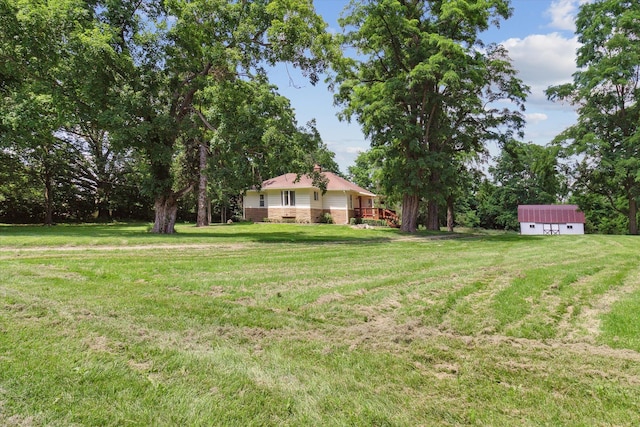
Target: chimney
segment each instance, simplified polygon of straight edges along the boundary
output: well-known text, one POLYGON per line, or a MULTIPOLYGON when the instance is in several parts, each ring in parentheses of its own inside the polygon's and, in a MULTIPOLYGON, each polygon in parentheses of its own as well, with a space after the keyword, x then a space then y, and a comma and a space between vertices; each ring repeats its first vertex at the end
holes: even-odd
POLYGON ((315 172, 322 172, 322 167, 320 165, 316 164, 315 163, 313 170, 315 172))

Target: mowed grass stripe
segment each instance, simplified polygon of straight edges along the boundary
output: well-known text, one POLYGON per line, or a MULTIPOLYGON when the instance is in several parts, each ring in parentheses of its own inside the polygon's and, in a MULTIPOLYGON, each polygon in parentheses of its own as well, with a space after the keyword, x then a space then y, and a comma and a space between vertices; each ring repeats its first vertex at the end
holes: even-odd
MULTIPOLYGON (((0 424, 65 425, 379 425, 633 425, 639 409, 640 362, 634 325, 639 293, 636 240, 625 236, 567 236, 539 238, 511 235, 480 236, 436 241, 432 235, 405 236, 394 230, 355 230, 345 227, 256 224, 205 228, 181 226, 171 249, 162 247, 138 225, 115 228, 86 226, 63 228, 65 236, 34 237, 29 251, 4 252, 0 280, 0 424), (122 230, 132 233, 127 244, 148 248, 96 250, 115 241, 122 230), (65 244, 64 239, 91 242, 91 250, 55 251, 53 242, 65 244), (207 247, 193 245, 206 240, 207 247)), ((0 242, 4 248, 19 248, 21 238, 39 230, 0 228, 0 242)))

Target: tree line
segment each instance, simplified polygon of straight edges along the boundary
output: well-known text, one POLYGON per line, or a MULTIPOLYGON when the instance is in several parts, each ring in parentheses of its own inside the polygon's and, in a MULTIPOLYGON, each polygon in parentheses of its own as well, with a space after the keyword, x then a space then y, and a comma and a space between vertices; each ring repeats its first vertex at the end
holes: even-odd
POLYGON ((246 189, 268 177, 287 172, 310 173, 315 162, 337 172, 335 161, 312 123, 300 126, 288 101, 268 79, 268 68, 284 61, 300 69, 313 85, 326 76, 344 120, 357 120, 372 145, 348 172, 355 181, 382 194, 402 208, 401 230, 414 233, 422 223, 428 230, 456 224, 494 228, 514 228, 516 204, 573 201, 585 211, 592 231, 637 233, 637 202, 640 191, 638 79, 640 72, 640 4, 632 0, 601 0, 581 5, 576 24, 580 47, 572 83, 547 88, 548 98, 575 104, 580 119, 546 147, 521 142, 528 86, 520 80, 504 46, 482 43, 482 32, 512 15, 510 0, 364 0, 349 2, 340 20, 342 34, 332 34, 309 0, 191 0, 98 0, 89 2, 76 0, 0 0, 0 179, 0 218, 5 221, 43 218, 46 224, 58 219, 154 218, 153 232, 172 233, 178 215, 194 215, 199 225, 207 225, 211 204, 227 206, 246 189), (482 164, 488 155, 488 144, 497 144, 501 152, 485 177, 482 164))

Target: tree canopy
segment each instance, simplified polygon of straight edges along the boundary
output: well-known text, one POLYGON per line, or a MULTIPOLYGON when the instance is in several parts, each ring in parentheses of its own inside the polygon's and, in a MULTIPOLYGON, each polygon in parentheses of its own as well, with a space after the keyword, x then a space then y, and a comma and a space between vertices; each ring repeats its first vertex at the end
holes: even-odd
POLYGON ((558 136, 556 142, 564 146, 570 154, 577 154, 576 177, 579 185, 591 192, 602 196, 609 201, 609 207, 627 215, 629 234, 638 234, 637 207, 640 194, 640 97, 640 3, 633 0, 603 0, 581 6, 576 23, 578 38, 582 44, 577 53, 577 64, 580 70, 574 74, 573 83, 552 87, 547 90, 548 98, 555 100, 566 100, 576 105, 579 117, 577 123, 558 136), (625 206, 621 206, 620 199, 626 201, 625 206))
POLYGON ((344 107, 343 118, 355 117, 375 148, 382 150, 383 184, 387 192, 402 194, 402 231, 415 232, 419 203, 422 197, 430 201, 430 228, 437 228, 437 205, 447 197, 448 188, 453 186, 458 168, 457 153, 476 153, 484 151, 486 141, 503 139, 522 124, 523 116, 509 107, 522 107, 527 89, 517 77, 504 48, 496 45, 484 46, 478 35, 501 18, 509 18, 511 11, 507 0, 494 0, 478 2, 463 0, 453 2, 438 0, 417 1, 384 0, 353 2, 340 24, 347 30, 343 44, 356 48, 358 58, 346 62, 338 70, 335 82, 339 87, 336 99, 344 107), (509 101, 508 107, 499 106, 499 101, 509 101))
MULTIPOLYGON (((196 185, 193 172, 199 146, 227 143, 226 150, 244 154, 245 162, 234 162, 236 167, 252 162, 266 170, 279 162, 301 173, 311 170, 313 153, 322 151, 317 135, 302 135, 288 102, 268 84, 266 68, 280 62, 287 62, 300 69, 314 85, 332 57, 338 53, 324 22, 308 0, 265 0, 253 1, 199 0, 188 2, 176 0, 123 0, 87 2, 64 0, 41 3, 30 0, 2 0, 0 50, 3 104, 0 113, 4 147, 29 149, 52 170, 53 150, 65 143, 81 157, 73 163, 85 172, 83 182, 90 178, 100 206, 106 205, 120 154, 137 156, 144 166, 144 190, 154 199, 155 219, 153 232, 171 233, 176 219, 177 201, 196 185), (233 136, 228 131, 233 121, 237 125, 233 136), (90 162, 80 161, 91 156, 90 162)), ((46 173, 46 185, 53 186, 53 170, 46 173)))

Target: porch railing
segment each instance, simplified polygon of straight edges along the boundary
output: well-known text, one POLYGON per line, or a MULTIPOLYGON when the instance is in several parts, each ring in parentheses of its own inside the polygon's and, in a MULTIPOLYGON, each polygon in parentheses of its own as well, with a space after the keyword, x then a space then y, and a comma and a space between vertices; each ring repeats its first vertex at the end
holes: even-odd
POLYGON ((382 208, 378 208, 370 207, 368 208, 354 208, 354 213, 356 218, 368 219, 372 219, 377 220, 393 219, 398 218, 394 211, 388 209, 382 208))

